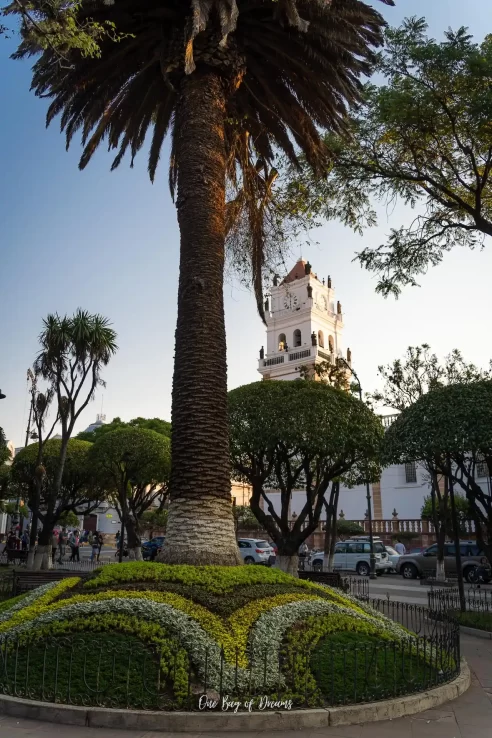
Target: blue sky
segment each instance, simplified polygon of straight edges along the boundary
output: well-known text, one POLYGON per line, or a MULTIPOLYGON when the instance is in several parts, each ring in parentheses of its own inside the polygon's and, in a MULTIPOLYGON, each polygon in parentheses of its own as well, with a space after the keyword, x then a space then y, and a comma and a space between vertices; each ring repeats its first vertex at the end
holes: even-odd
MULTIPOLYGON (((50 312, 71 313, 79 306, 110 317, 118 334, 119 351, 105 372, 104 411, 110 419, 117 415, 127 419, 138 416, 169 418, 176 311, 179 238, 174 208, 167 187, 167 149, 154 185, 148 181, 144 151, 132 171, 125 161, 116 172, 109 172, 110 158, 102 148, 84 173, 76 169, 80 150, 76 144, 67 154, 57 121, 45 131, 44 119, 47 103, 29 93, 30 75, 29 64, 9 60, 10 43, 0 38, 1 161, 0 198, 1 235, 0 292, 4 346, 0 357, 0 387, 7 396, 0 404, 0 424, 16 445, 20 445, 27 420, 26 372, 35 357, 42 317, 50 312)), ((419 289, 407 289, 397 303, 374 294, 375 279, 352 261, 355 250, 382 242, 390 228, 409 221, 411 213, 402 206, 390 213, 382 212, 379 226, 360 238, 337 224, 328 224, 313 234, 313 243, 301 250, 318 274, 331 274, 336 293, 343 305, 345 324, 344 347, 350 346, 364 389, 377 387, 377 366, 401 355, 408 345, 427 342, 441 355, 458 346, 468 359, 485 366, 492 357, 490 342, 492 247, 473 252, 457 250, 423 278, 419 289)), ((250 293, 230 282, 225 289, 230 388, 259 379, 256 371, 258 350, 265 341, 263 328, 250 293)), ((489 0, 398 0, 396 9, 378 4, 391 24, 397 24, 407 15, 427 16, 431 34, 439 38, 447 27, 467 25, 479 41, 492 30, 492 7, 489 0)), ((87 426, 101 409, 101 391, 82 416, 77 431, 87 426)))

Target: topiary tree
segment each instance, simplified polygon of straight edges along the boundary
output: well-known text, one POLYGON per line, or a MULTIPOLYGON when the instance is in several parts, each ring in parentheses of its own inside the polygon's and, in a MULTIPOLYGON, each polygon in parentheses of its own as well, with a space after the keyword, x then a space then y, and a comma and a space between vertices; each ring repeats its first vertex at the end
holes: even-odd
MULTIPOLYGON (((101 484, 105 486, 111 496, 127 534, 129 556, 133 559, 141 560, 141 517, 159 498, 162 505, 167 498, 170 467, 170 443, 169 438, 151 430, 125 427, 101 435, 92 446, 90 453, 90 461, 101 484)), ((122 549, 120 547, 120 561, 122 549)))
POLYGON ((84 431, 78 434, 77 438, 93 443, 102 436, 115 430, 126 428, 141 428, 154 431, 169 438, 171 434, 171 424, 167 421, 157 418, 150 419, 139 417, 127 422, 123 421, 118 416, 109 423, 101 425, 90 431, 84 431))
MULTIPOLYGON (((466 361, 458 349, 454 349, 441 361, 428 344, 408 347, 403 359, 396 359, 391 364, 378 367, 378 373, 384 383, 382 388, 369 395, 369 402, 402 412, 426 393, 451 384, 464 384, 492 378, 492 370, 483 370, 466 361)), ((427 474, 431 490, 430 518, 435 528, 438 546, 436 561, 436 579, 441 580, 445 579, 444 557, 444 547, 447 531, 441 522, 447 519, 451 520, 451 516, 448 486, 443 479, 432 456, 420 460, 427 474)))
POLYGON ((230 443, 232 464, 235 475, 252 485, 251 509, 258 520, 278 546, 280 568, 296 574, 298 548, 318 526, 325 496, 331 484, 341 476, 365 477, 367 464, 376 464, 383 432, 381 423, 368 407, 347 393, 323 383, 299 381, 261 381, 229 392, 230 443), (288 521, 293 490, 301 488, 305 490, 306 500, 293 525, 288 521), (281 509, 277 512, 267 492, 271 488, 280 490, 281 509))
MULTIPOLYGON (((492 380, 484 380, 466 384, 456 384, 440 388, 428 393, 403 412, 387 431, 385 437, 383 457, 387 463, 404 463, 408 461, 432 458, 438 472, 444 475, 449 491, 455 543, 458 544, 459 532, 454 493, 454 486, 459 486, 465 493, 475 525, 477 538, 490 560, 492 560, 492 501, 488 491, 484 491, 476 479, 476 465, 480 460, 487 465, 489 477, 492 473, 492 380)), ((456 544, 459 582, 461 572, 460 549, 456 544)))
MULTIPOLYGON (((426 520, 433 521, 437 515, 439 519, 439 524, 444 533, 444 537, 452 537, 453 531, 451 511, 448 505, 443 512, 433 504, 432 495, 424 497, 424 503, 421 510, 421 519, 426 520)), ((461 533, 466 533, 464 523, 470 520, 472 516, 468 500, 463 495, 455 494, 455 504, 458 523, 461 533)))
POLYGON ((42 470, 38 465, 38 444, 32 444, 23 449, 15 456, 12 466, 12 480, 23 486, 30 508, 37 495, 36 478, 40 483, 40 495, 38 516, 44 528, 40 531, 38 548, 41 556, 41 569, 51 568, 51 550, 50 539, 53 529, 59 522, 63 514, 73 512, 78 515, 88 514, 99 506, 104 497, 104 493, 95 476, 93 468, 89 460, 90 443, 75 439, 68 440, 61 479, 61 487, 58 483, 60 466, 60 451, 62 443, 61 439, 51 439, 44 444, 42 470))

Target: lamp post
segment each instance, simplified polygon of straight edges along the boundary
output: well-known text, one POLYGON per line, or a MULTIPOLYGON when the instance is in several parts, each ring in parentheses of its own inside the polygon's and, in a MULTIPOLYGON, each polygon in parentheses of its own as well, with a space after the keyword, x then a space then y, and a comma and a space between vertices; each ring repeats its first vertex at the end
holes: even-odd
MULTIPOLYGON (((366 477, 366 494, 368 519, 369 533, 370 555, 370 579, 376 579, 376 563, 374 551, 373 531, 372 520, 372 508, 370 483, 366 477)), ((339 357, 339 360, 344 364, 356 381, 358 386, 358 392, 360 401, 363 402, 363 397, 361 385, 359 378, 355 371, 343 357, 339 357)))

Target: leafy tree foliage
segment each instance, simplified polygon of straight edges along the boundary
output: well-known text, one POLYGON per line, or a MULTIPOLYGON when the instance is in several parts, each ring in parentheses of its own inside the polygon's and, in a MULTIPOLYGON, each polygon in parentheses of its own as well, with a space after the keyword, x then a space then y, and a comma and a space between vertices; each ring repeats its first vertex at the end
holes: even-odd
POLYGON ((378 373, 384 383, 383 388, 369 395, 368 399, 375 404, 393 409, 401 412, 412 404, 423 395, 432 390, 451 384, 475 382, 484 379, 492 379, 492 360, 488 370, 483 370, 466 361, 459 350, 454 348, 442 363, 427 343, 415 347, 409 346, 403 359, 397 359, 387 366, 378 366, 378 373))
POLYGON ((84 169, 103 140, 116 152, 113 168, 118 166, 127 152, 133 159, 142 148, 149 130, 153 130, 148 162, 149 176, 154 180, 165 136, 172 134, 170 182, 176 201, 181 238, 180 276, 172 409, 172 435, 171 504, 164 555, 167 561, 234 564, 239 562, 230 503, 230 474, 227 429, 227 377, 223 290, 225 238, 239 218, 246 218, 250 228, 247 251, 258 309, 263 316, 262 275, 264 268, 264 212, 275 176, 276 156, 280 150, 294 164, 302 152, 312 170, 323 171, 328 156, 321 135, 322 130, 344 130, 347 108, 361 98, 361 76, 370 74, 374 48, 382 42, 383 19, 373 7, 359 0, 332 0, 328 2, 301 2, 297 0, 142 0, 81 0, 76 11, 76 23, 113 23, 121 37, 119 44, 104 35, 99 41, 100 57, 85 58, 76 51, 68 51, 69 65, 59 65, 57 54, 26 29, 17 57, 40 53, 33 69, 32 87, 37 95, 51 98, 48 122, 60 114, 68 145, 80 130, 84 147, 79 166, 84 169), (226 186, 234 191, 226 208, 226 186), (222 542, 220 554, 215 543, 220 531, 222 542))
POLYGON ((58 523, 60 526, 76 528, 80 525, 79 519, 75 512, 71 511, 65 511, 60 517, 58 523))
MULTIPOLYGON (((27 39, 38 48, 51 50, 61 66, 70 65, 69 53, 75 51, 80 53, 82 57, 99 57, 101 53, 100 42, 105 37, 116 42, 122 39, 122 35, 117 33, 114 23, 107 21, 102 23, 94 22, 90 17, 81 21, 78 17, 78 12, 82 3, 81 0, 29 0, 29 2, 15 0, 0 8, 0 16, 19 15, 21 20, 20 34, 26 44, 27 39)), ((16 31, 0 24, 0 35, 10 35, 16 31)))
POLYGON ((366 85, 363 103, 351 119, 351 137, 328 136, 327 144, 333 153, 332 167, 327 180, 318 180, 308 171, 300 176, 293 172, 286 188, 286 197, 290 192, 293 209, 304 210, 313 221, 320 217, 341 219, 357 231, 375 224, 376 217, 370 203, 373 199, 391 202, 400 199, 418 212, 410 226, 393 229, 387 242, 374 249, 366 248, 358 256, 360 263, 379 277, 377 292, 398 295, 404 286, 417 284, 417 278, 442 260, 444 254, 456 246, 476 247, 482 244, 486 235, 492 235, 491 185, 492 149, 490 142, 490 122, 492 118, 492 100, 489 89, 492 72, 492 36, 487 36, 481 44, 474 43, 466 28, 446 32, 443 42, 428 38, 426 20, 413 17, 405 21, 401 27, 385 29, 385 49, 378 55, 377 70, 384 78, 383 85, 366 85), (338 212, 347 199, 346 214, 338 212))
POLYGON ((366 476, 368 463, 377 466, 379 447, 383 432, 381 423, 367 406, 347 393, 320 382, 288 381, 257 382, 229 392, 229 405, 232 467, 236 476, 252 485, 251 509, 261 525, 278 545, 279 556, 288 558, 284 565, 292 568, 291 558, 296 556, 299 546, 316 528, 319 522, 325 495, 330 485, 341 476, 357 481, 366 476), (306 501, 291 528, 289 519, 289 511, 293 490, 305 488, 306 501), (269 489, 280 490, 281 510, 277 513, 268 494, 269 489))
POLYGON ((7 440, 3 428, 0 427, 0 465, 4 464, 4 463, 10 459, 10 452, 7 446, 7 440))
POLYGON ((91 447, 90 460, 94 470, 101 482, 109 492, 127 532, 129 553, 134 558, 141 558, 140 517, 159 499, 162 508, 167 497, 170 466, 170 443, 169 438, 154 431, 136 427, 124 427, 102 434, 91 447))
MULTIPOLYGON (((469 504, 465 496, 456 494, 455 497, 456 511, 461 532, 465 533, 464 523, 472 518, 469 504)), ((448 505, 444 511, 437 509, 440 525, 444 530, 446 538, 452 538, 453 534, 453 528, 451 511, 448 505)), ((421 510, 421 519, 426 520, 433 521, 437 511, 433 507, 432 495, 424 497, 424 503, 421 510)))
POLYGON ((253 512, 250 506, 244 505, 234 505, 233 510, 236 532, 239 530, 251 530, 258 529, 260 525, 253 512))
POLYGON ((347 537, 355 535, 364 534, 364 528, 358 524, 352 521, 342 520, 344 519, 338 519, 336 522, 336 533, 341 536, 347 536, 347 537))
POLYGON ((122 421, 118 416, 109 423, 98 426, 92 431, 88 432, 84 431, 78 434, 77 438, 88 441, 92 443, 107 434, 119 429, 130 428, 137 428, 151 430, 170 438, 171 432, 171 424, 167 421, 157 418, 148 419, 140 417, 133 419, 128 422, 122 421))
POLYGON ((432 459, 436 469, 465 493, 475 525, 478 539, 492 561, 492 500, 488 490, 483 490, 476 478, 476 463, 483 460, 492 475, 492 380, 484 380, 467 384, 455 384, 428 392, 402 413, 386 432, 384 444, 384 458, 389 463, 404 463, 410 460, 432 459))
MULTIPOLYGON (((490 370, 482 370, 471 363, 466 362, 459 350, 455 349, 441 362, 427 343, 415 347, 409 346, 403 360, 397 359, 392 364, 379 367, 379 375, 384 381, 383 388, 368 396, 370 402, 402 412, 427 393, 448 385, 457 384, 467 384, 492 377, 492 365, 490 370)), ((434 457, 430 456, 421 460, 427 473, 431 489, 430 504, 430 514, 436 533, 438 545, 438 554, 436 564, 436 576, 440 579, 445 578, 444 563, 444 546, 446 537, 452 535, 452 528, 444 522, 450 522, 451 514, 448 485, 439 470, 439 466, 434 457)))
POLYGON ((80 515, 89 513, 99 506, 104 497, 104 493, 95 476, 89 459, 90 443, 72 438, 68 443, 61 481, 61 487, 56 486, 60 467, 60 449, 63 442, 59 439, 52 439, 46 442, 43 452, 43 467, 39 469, 37 444, 32 444, 19 451, 13 460, 11 477, 13 482, 20 484, 31 508, 36 494, 36 476, 41 478, 41 495, 38 516, 44 526, 40 534, 40 541, 49 540, 52 531, 66 513, 73 512, 80 515))

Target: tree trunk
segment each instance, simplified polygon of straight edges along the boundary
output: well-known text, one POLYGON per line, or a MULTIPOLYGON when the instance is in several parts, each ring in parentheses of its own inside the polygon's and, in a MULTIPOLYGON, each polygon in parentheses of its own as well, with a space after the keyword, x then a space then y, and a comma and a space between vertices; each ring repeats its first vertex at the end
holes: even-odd
POLYGON ((51 541, 53 529, 56 522, 54 518, 48 517, 48 513, 47 511, 43 524, 43 528, 39 534, 38 545, 34 559, 34 570, 47 570, 52 568, 51 541))
POLYGON ((30 535, 29 548, 27 560, 27 569, 34 570, 35 562, 35 554, 37 533, 39 508, 41 493, 41 486, 42 484, 41 480, 36 477, 35 482, 35 489, 34 500, 32 508, 32 515, 30 535))
POLYGON ((278 554, 276 563, 279 569, 295 577, 298 577, 298 554, 288 555, 282 555, 278 554))
POLYGON ((336 539, 336 526, 339 492, 339 482, 333 482, 330 497, 330 503, 325 502, 326 518, 326 526, 324 544, 323 571, 332 572, 334 565, 334 554, 336 539))
POLYGON ((457 517, 453 485, 451 461, 449 461, 450 474, 448 478, 449 490, 449 494, 454 538, 456 563, 460 604, 460 608, 462 612, 465 612, 466 608, 462 564, 461 560, 460 537, 459 525, 457 517))
POLYGON ((133 516, 129 515, 125 522, 127 534, 128 558, 132 560, 142 561, 141 538, 138 528, 138 524, 133 516))
POLYGON ((170 503, 165 545, 159 559, 168 563, 237 565, 241 562, 235 536, 231 496, 231 480, 228 437, 226 345, 223 297, 224 250, 225 240, 225 192, 226 158, 224 138, 225 96, 224 83, 218 74, 197 72, 183 80, 176 112, 175 157, 178 164, 178 187, 177 208, 181 239, 177 326, 175 337, 175 361, 172 396, 172 414, 170 503))

